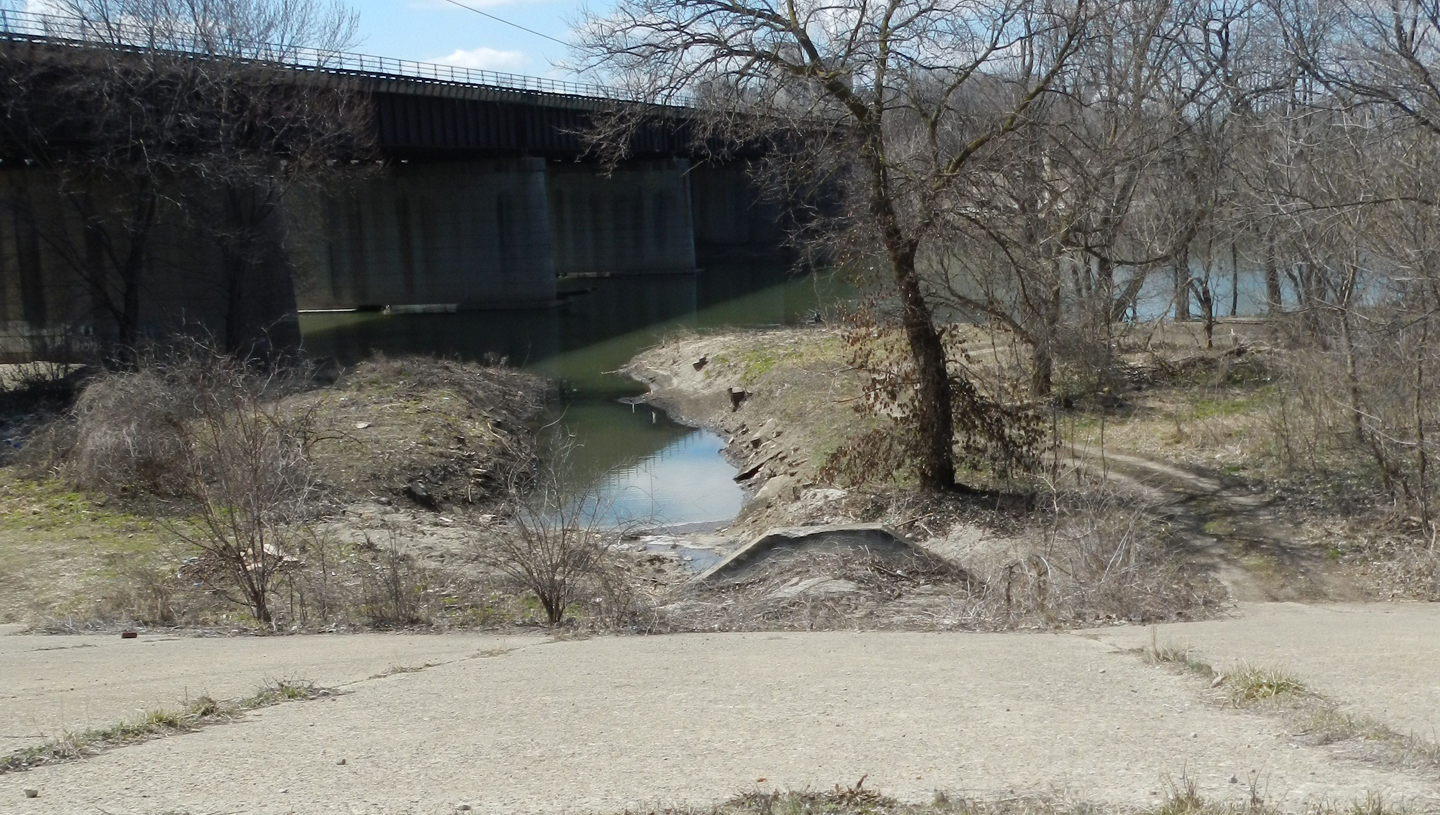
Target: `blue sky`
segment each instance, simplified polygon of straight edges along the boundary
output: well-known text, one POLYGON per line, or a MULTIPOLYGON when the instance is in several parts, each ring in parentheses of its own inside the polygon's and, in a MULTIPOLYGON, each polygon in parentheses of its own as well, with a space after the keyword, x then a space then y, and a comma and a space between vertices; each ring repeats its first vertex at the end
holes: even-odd
MULTIPOLYGON (((565 48, 556 42, 519 30, 439 0, 349 0, 361 14, 360 33, 363 41, 357 50, 368 54, 460 65, 466 67, 569 79, 568 73, 553 66, 566 58, 565 48)), ((466 4, 563 41, 568 41, 571 25, 585 7, 604 9, 603 0, 510 0, 460 0, 466 4)))

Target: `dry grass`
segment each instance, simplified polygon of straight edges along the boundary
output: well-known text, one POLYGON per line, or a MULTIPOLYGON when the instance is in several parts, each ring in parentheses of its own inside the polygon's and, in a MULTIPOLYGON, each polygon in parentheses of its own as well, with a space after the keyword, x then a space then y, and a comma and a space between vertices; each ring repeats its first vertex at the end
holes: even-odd
MULTIPOLYGON (((1184 779, 1170 784, 1168 792, 1160 803, 1147 808, 1100 806, 1057 796, 1021 796, 992 800, 969 799, 940 792, 928 803, 903 803, 864 788, 863 780, 853 788, 837 785, 829 791, 787 791, 743 793, 712 807, 663 807, 641 810, 627 810, 626 815, 731 815, 1278 815, 1280 808, 1267 802, 1253 787, 1245 798, 1216 801, 1201 796, 1194 784, 1184 779)), ((1310 815, 1405 815, 1409 810, 1388 803, 1381 795, 1376 794, 1347 805, 1320 805, 1309 810, 1310 815)))
MULTIPOLYGON (((377 359, 364 363, 329 387, 302 372, 254 376, 262 427, 283 426, 320 482, 303 497, 309 506, 282 521, 287 543, 274 577, 275 626, 296 629, 367 627, 507 625, 534 619, 527 600, 451 564, 428 563, 386 523, 371 524, 373 535, 335 536, 331 524, 312 526, 315 516, 359 497, 405 506, 410 515, 427 515, 409 497, 418 482, 432 508, 451 502, 493 503, 509 488, 509 473, 528 455, 530 431, 525 421, 540 406, 540 380, 513 371, 445 361, 377 359)), ((254 626, 255 620, 205 586, 205 561, 184 541, 197 506, 182 480, 196 422, 197 389, 216 378, 200 353, 148 360, 138 373, 94 376, 74 408, 24 438, 25 463, 0 468, 0 622, 29 622, 45 630, 69 631, 139 625, 254 626)))
POLYGON ((1213 614, 1226 599, 1221 585, 1180 566, 1141 508, 1115 501, 1112 496, 1068 497, 1057 503, 1045 524, 1035 524, 1009 540, 1009 547, 989 558, 956 562, 941 559, 900 565, 861 551, 851 555, 809 554, 776 561, 734 583, 715 586, 690 586, 655 597, 651 625, 662 631, 867 629, 872 630, 998 630, 1071 627, 1200 618, 1213 614))
MULTIPOLYGON (((1281 669, 1241 663, 1223 672, 1196 657, 1188 648, 1160 644, 1152 638, 1152 644, 1140 654, 1147 662, 1185 672, 1205 681, 1213 700, 1231 706, 1277 716, 1286 722, 1297 737, 1316 745, 1341 745, 1354 747, 1346 754, 1353 758, 1389 766, 1417 769, 1431 773, 1440 772, 1440 744, 1412 734, 1403 734, 1372 718, 1345 712, 1340 704, 1310 689, 1297 677, 1281 669)), ((1370 801, 1344 811, 1362 813, 1382 810, 1363 808, 1374 804, 1370 801)))
POLYGON ((0 758, 0 775, 88 757, 113 748, 196 730, 206 726, 234 721, 249 711, 282 703, 334 696, 336 691, 304 682, 274 681, 262 686, 251 696, 233 700, 218 701, 206 696, 199 697, 178 709, 156 709, 134 719, 107 727, 65 734, 44 744, 20 749, 0 758))
POLYGON ((544 383, 537 377, 511 369, 430 358, 377 356, 344 373, 334 385, 287 399, 287 409, 294 412, 318 410, 329 430, 310 449, 319 477, 336 499, 345 500, 377 496, 416 501, 411 485, 419 482, 424 488, 423 505, 431 508, 451 504, 487 504, 503 493, 517 464, 515 450, 529 450, 529 421, 542 406, 544 383))

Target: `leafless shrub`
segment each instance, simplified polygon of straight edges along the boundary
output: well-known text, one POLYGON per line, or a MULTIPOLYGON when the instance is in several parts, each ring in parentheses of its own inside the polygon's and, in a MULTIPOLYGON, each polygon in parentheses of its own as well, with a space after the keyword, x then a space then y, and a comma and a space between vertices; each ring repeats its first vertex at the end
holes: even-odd
POLYGON ((388 627, 417 625, 427 619, 427 594, 431 587, 431 576, 428 570, 416 562, 414 556, 403 549, 395 529, 384 530, 381 544, 376 544, 366 535, 366 548, 372 556, 359 566, 360 586, 359 609, 371 624, 388 627))
POLYGON ((202 552, 190 573, 225 596, 249 607, 259 623, 271 623, 270 590, 277 575, 299 563, 296 557, 309 533, 305 523, 313 513, 312 500, 318 486, 305 448, 314 414, 295 415, 282 410, 273 394, 282 381, 221 354, 201 354, 198 363, 181 367, 189 376, 189 416, 161 413, 178 443, 173 474, 176 491, 195 504, 193 517, 169 524, 179 538, 202 552))
POLYGON ((1223 588, 1212 580, 1187 571, 1183 562, 1156 531, 1158 524, 1148 507, 1128 502, 1110 492, 1094 489, 1077 493, 1055 493, 1050 522, 1037 544, 989 573, 976 612, 1004 626, 1025 622, 1066 625, 1112 622, 1149 622, 1206 615, 1218 607, 1224 596, 1223 588))
POLYGON ((190 587, 179 575, 173 566, 163 561, 132 556, 116 558, 110 566, 117 578, 107 582, 106 589, 97 599, 95 614, 98 618, 118 622, 134 622, 149 626, 172 626, 196 622, 199 604, 190 587))
POLYGON ((479 561, 505 575, 516 585, 535 594, 544 610, 549 626, 559 625, 578 596, 583 581, 600 574, 610 548, 619 536, 615 531, 600 528, 595 518, 593 505, 552 503, 541 496, 534 505, 526 502, 517 507, 508 523, 478 546, 479 561))
POLYGON ((629 604, 615 574, 606 574, 612 565, 611 550, 624 534, 625 528, 609 511, 611 502, 592 486, 579 484, 569 465, 571 439, 558 434, 548 441, 545 454, 511 458, 530 462, 528 469, 512 473, 509 492, 512 497, 502 522, 477 538, 476 555, 479 563, 506 577, 512 584, 536 596, 551 627, 560 624, 584 587, 594 588, 597 580, 609 586, 615 601, 629 604))

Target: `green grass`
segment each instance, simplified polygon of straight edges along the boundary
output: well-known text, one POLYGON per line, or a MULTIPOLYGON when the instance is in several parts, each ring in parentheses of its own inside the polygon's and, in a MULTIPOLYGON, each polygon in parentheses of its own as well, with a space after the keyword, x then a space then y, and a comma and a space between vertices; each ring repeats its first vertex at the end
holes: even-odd
POLYGON ((299 701, 334 695, 334 691, 305 683, 274 681, 261 687, 250 696, 235 700, 218 701, 206 696, 199 697, 178 709, 159 709, 144 714, 137 718, 108 726, 65 735, 40 745, 20 749, 0 758, 0 775, 46 765, 88 757, 109 749, 161 737, 194 731, 204 726, 232 721, 249 711, 290 701, 299 701))
POLYGON ((792 342, 781 345, 761 342, 716 355, 712 361, 717 369, 737 369, 740 385, 748 387, 756 384, 777 368, 801 367, 823 361, 837 365, 844 362, 844 351, 839 338, 826 333, 800 342, 792 342))
POLYGON ((23 478, 11 468, 0 468, 0 622, 32 621, 38 618, 94 618, 95 606, 116 583, 116 578, 152 569, 171 560, 173 543, 155 521, 123 511, 115 500, 93 500, 72 491, 55 480, 35 481, 23 478))
POLYGON ((1250 414, 1264 409, 1273 402, 1276 391, 1273 387, 1267 386, 1252 390, 1219 394, 1214 393, 1193 398, 1190 404, 1193 418, 1199 420, 1233 417, 1250 414))

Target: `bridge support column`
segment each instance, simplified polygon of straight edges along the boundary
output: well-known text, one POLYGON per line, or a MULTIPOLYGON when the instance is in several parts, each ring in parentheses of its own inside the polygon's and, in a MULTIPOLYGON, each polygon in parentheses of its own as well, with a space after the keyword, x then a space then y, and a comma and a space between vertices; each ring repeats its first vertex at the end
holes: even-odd
MULTIPOLYGON (((140 309, 134 329, 140 339, 162 339, 178 333, 202 334, 230 351, 266 354, 295 348, 299 341, 289 261, 283 249, 285 224, 282 212, 258 191, 210 189, 193 180, 181 179, 166 194, 186 197, 201 208, 206 223, 200 224, 170 206, 162 206, 146 236, 144 259, 137 283, 140 309)), ((50 172, 26 169, 0 171, 0 360, 57 359, 92 359, 121 334, 117 314, 124 288, 116 267, 101 250, 100 239, 111 241, 122 257, 128 249, 123 194, 110 187, 88 188, 85 199, 94 218, 88 231, 74 200, 62 194, 61 178, 50 172)))
POLYGON ((293 207, 292 233, 302 231, 308 236, 292 244, 303 270, 299 296, 301 308, 339 308, 407 304, 513 307, 552 303, 556 295, 551 232, 546 205, 546 166, 542 159, 521 158, 513 160, 391 165, 379 176, 293 207))
POLYGON ((555 273, 564 276, 614 275, 693 272, 696 266, 687 161, 682 158, 628 162, 606 177, 594 165, 550 162, 547 184, 550 220, 555 236, 555 273))
POLYGON ((773 255, 785 238, 784 212, 779 203, 763 198, 750 173, 751 169, 744 161, 721 165, 705 165, 697 167, 690 173, 690 186, 693 211, 696 251, 706 258, 738 254, 759 253, 773 255))

